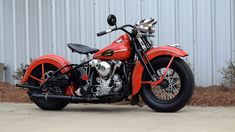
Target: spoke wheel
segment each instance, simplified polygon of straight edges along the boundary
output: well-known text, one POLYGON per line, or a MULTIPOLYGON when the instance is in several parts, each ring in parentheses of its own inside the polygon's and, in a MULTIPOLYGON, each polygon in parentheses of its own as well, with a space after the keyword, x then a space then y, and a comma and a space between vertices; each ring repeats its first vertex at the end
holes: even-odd
MULTIPOLYGON (((46 64, 42 64, 35 68, 31 74, 30 77, 29 82, 28 80, 29 85, 38 86, 42 83, 52 75, 54 71, 56 71, 58 68, 51 64, 50 64, 44 63, 46 64)), ((51 101, 50 101, 43 99, 34 98, 30 96, 30 99, 39 107, 44 110, 60 110, 64 108, 68 104, 67 102, 51 101)), ((29 96, 31 93, 48 94, 52 94, 48 91, 45 91, 39 92, 31 90, 28 92, 30 93, 29 96)), ((65 93, 65 91, 60 88, 58 88, 54 89, 58 92, 55 93, 62 95, 66 94, 65 93)))
MULTIPOLYGON (((156 95, 156 98, 160 99, 158 100, 166 101, 170 100, 176 97, 178 94, 180 90, 181 86, 181 81, 178 73, 173 70, 174 69, 169 68, 164 79, 163 80, 158 86, 151 87, 151 89, 154 95, 156 95)), ((163 75, 163 73, 165 70, 165 68, 159 68, 156 72, 159 78, 163 75)))
MULTIPOLYGON (((141 90, 141 95, 145 103, 150 107, 156 111, 165 112, 173 112, 177 111, 183 107, 185 106, 185 105, 191 97, 192 95, 194 83, 194 78, 191 70, 187 64, 182 60, 179 58, 175 58, 172 62, 172 63, 167 72, 166 75, 163 80, 159 85, 155 86, 151 86, 148 84, 143 84, 141 90)), ((152 65, 156 74, 158 79, 162 76, 170 60, 171 59, 167 57, 163 57, 161 58, 157 58, 153 60, 150 62, 152 65)), ((145 70, 142 77, 142 81, 147 81, 151 80, 149 76, 145 70)))

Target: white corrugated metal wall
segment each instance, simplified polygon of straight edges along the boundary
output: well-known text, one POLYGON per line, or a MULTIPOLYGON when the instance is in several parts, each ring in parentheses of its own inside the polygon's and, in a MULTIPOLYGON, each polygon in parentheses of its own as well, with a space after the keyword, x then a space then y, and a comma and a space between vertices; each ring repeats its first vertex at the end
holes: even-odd
POLYGON ((116 15, 118 20, 118 25, 122 25, 128 23, 132 24, 141 19, 152 17, 158 20, 154 42, 158 45, 164 45, 174 43, 180 43, 185 50, 191 55, 187 59, 191 65, 195 74, 196 84, 204 86, 219 85, 221 77, 219 71, 225 64, 228 60, 235 59, 235 33, 235 14, 234 12, 235 4, 234 0, 0 0, 0 62, 7 64, 7 68, 5 80, 13 83, 11 75, 23 63, 28 63, 30 58, 35 58, 41 55, 49 53, 54 53, 67 58, 74 63, 78 62, 82 58, 77 54, 72 54, 66 46, 66 43, 71 42, 86 44, 92 47, 102 48, 118 36, 121 32, 114 33, 100 38, 96 37, 97 32, 107 29, 106 17, 111 13, 116 15))

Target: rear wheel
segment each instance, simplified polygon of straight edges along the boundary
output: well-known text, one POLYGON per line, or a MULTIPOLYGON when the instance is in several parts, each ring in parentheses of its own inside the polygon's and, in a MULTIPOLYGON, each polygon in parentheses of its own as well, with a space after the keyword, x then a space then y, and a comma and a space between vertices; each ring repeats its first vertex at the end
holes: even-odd
MULTIPOLYGON (((158 85, 153 87, 148 84, 143 84, 141 90, 141 95, 145 103, 151 108, 156 111, 163 112, 175 112, 179 110, 186 105, 186 104, 191 97, 192 95, 194 83, 194 78, 191 70, 189 67, 183 60, 179 58, 175 58, 172 62, 165 77, 162 82, 158 85)), ((157 78, 160 78, 162 75, 170 60, 171 59, 167 57, 163 57, 161 58, 157 58, 153 60, 150 62, 152 65, 157 75, 157 78)), ((151 79, 145 70, 142 77, 143 81, 148 81, 151 79)))
MULTIPOLYGON (((45 63, 47 64, 42 64, 33 70, 33 72, 31 73, 29 81, 28 80, 29 85, 38 86, 39 86, 41 82, 52 75, 52 73, 58 69, 58 68, 51 64, 49 64, 45 63)), ((30 96, 30 99, 40 108, 44 110, 60 110, 67 106, 68 102, 53 101, 49 101, 45 99, 41 99, 35 98, 30 96)), ((63 88, 58 88, 57 86, 56 90, 59 92, 55 92, 58 94, 63 95, 65 94, 65 89, 63 88)), ((33 93, 44 94, 50 94, 50 92, 48 91, 43 92, 39 92, 31 90, 29 95, 33 93)))

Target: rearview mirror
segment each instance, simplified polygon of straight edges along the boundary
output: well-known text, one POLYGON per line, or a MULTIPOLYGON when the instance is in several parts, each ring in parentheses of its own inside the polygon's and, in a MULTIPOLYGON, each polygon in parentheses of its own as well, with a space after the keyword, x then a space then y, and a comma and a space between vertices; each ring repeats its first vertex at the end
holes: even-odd
POLYGON ((110 26, 116 26, 116 22, 117 22, 115 15, 110 14, 107 18, 107 21, 110 26))

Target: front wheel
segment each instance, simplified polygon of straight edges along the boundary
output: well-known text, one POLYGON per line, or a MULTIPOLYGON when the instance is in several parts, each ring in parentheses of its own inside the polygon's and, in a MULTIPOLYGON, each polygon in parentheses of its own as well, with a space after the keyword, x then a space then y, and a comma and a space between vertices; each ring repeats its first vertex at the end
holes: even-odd
MULTIPOLYGON (((175 58, 172 62, 163 81, 158 85, 153 87, 148 84, 143 84, 141 90, 141 95, 145 103, 151 108, 156 111, 161 112, 175 112, 183 108, 191 97, 193 92, 194 83, 194 79, 193 74, 191 70, 187 64, 181 59, 179 58, 175 58)), ((154 59, 150 62, 153 67, 154 70, 157 75, 157 78, 160 78, 162 76, 165 69, 170 61, 170 58, 166 57, 160 57, 162 58, 158 58, 154 59)), ((142 78, 143 81, 148 81, 151 79, 145 70, 144 71, 142 78)))

